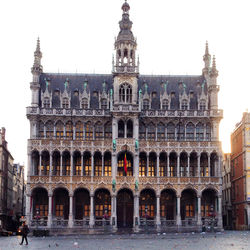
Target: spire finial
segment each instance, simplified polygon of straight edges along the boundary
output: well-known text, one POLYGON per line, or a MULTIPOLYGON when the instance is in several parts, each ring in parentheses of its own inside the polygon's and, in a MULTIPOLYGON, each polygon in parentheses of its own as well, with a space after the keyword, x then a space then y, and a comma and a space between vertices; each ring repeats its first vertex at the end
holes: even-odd
POLYGON ((208 70, 210 66, 211 61, 211 57, 209 53, 208 41, 206 41, 205 52, 204 57, 203 55, 203 60, 205 64, 205 68, 208 72, 208 70))
POLYGON ((33 73, 37 72, 42 73, 42 67, 41 62, 42 54, 40 50, 40 41, 39 37, 37 38, 36 49, 34 53, 34 63, 32 69, 31 68, 32 73, 33 73))
POLYGON ((216 59, 214 54, 213 56, 213 60, 212 65, 211 76, 213 76, 217 77, 218 75, 218 71, 216 67, 216 59))
POLYGON ((206 44, 205 55, 209 55, 208 41, 206 41, 206 44))

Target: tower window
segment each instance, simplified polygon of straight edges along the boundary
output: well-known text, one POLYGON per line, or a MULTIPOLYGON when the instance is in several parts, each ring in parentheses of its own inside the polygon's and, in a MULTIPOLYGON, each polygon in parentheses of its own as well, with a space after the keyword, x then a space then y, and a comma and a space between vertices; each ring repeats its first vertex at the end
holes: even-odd
POLYGON ((121 85, 119 89, 119 101, 123 103, 131 103, 132 101, 132 86, 126 83, 125 83, 121 85))
POLYGON ((87 109, 88 107, 88 102, 87 98, 83 98, 82 101, 82 109, 87 109))
POLYGON ((188 108, 188 104, 187 100, 183 100, 182 103, 181 109, 183 110, 187 110, 188 108))
POLYGON ((149 100, 145 99, 144 101, 143 99, 143 109, 148 110, 149 108, 149 100))
POLYGON ((206 105, 205 100, 201 100, 200 105, 200 110, 205 110, 206 109, 206 105))
POLYGON ((63 98, 62 108, 66 109, 69 108, 69 102, 68 98, 63 98))
POLYGON ((50 108, 50 102, 49 98, 45 97, 47 98, 44 98, 44 108, 50 108))
POLYGON ((164 99, 162 103, 162 109, 164 110, 168 110, 169 108, 169 104, 168 100, 164 99))
POLYGON ((107 99, 102 99, 101 102, 101 109, 107 109, 107 99))

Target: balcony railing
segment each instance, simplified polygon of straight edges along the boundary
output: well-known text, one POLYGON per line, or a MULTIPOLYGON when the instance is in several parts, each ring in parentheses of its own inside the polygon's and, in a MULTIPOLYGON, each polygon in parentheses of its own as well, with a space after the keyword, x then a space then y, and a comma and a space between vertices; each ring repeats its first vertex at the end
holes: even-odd
POLYGON ((168 220, 161 218, 161 226, 164 228, 175 227, 176 225, 176 220, 168 220))
POLYGON ((52 227, 59 228, 69 227, 68 226, 68 220, 60 219, 53 219, 52 222, 52 227))
POLYGON ((185 227, 193 227, 197 226, 197 220, 193 219, 185 219, 187 220, 182 220, 181 223, 182 226, 185 227))
POLYGON ((144 229, 148 228, 152 228, 156 226, 156 220, 154 219, 144 218, 140 218, 140 227, 142 228, 146 228, 144 229))
POLYGON ((89 228, 89 218, 85 218, 81 220, 74 220, 73 222, 73 226, 76 227, 85 228, 89 228))

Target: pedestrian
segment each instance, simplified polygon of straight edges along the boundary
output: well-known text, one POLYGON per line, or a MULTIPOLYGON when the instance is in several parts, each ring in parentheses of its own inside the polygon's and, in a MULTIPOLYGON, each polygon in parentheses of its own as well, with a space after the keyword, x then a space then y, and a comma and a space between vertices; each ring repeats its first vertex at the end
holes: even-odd
POLYGON ((22 240, 20 244, 21 245, 23 244, 24 238, 26 242, 26 245, 28 245, 28 243, 27 236, 29 232, 29 229, 25 222, 23 222, 22 227, 21 234, 22 232, 22 240))

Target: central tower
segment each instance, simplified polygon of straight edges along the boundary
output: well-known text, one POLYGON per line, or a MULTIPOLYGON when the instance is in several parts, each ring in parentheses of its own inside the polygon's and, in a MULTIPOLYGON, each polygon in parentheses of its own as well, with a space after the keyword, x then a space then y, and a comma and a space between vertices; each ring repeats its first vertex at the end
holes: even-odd
POLYGON ((138 65, 139 63, 136 64, 136 52, 137 44, 133 34, 131 30, 133 22, 129 18, 129 13, 130 7, 126 0, 122 7, 123 12, 122 19, 119 23, 120 31, 115 41, 115 49, 116 57, 115 61, 113 60, 114 89, 114 104, 137 104, 137 92, 138 88, 137 83, 139 72, 138 65))

